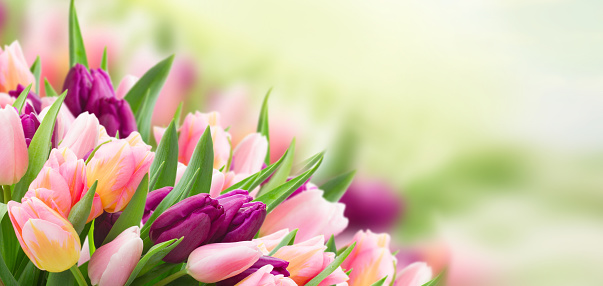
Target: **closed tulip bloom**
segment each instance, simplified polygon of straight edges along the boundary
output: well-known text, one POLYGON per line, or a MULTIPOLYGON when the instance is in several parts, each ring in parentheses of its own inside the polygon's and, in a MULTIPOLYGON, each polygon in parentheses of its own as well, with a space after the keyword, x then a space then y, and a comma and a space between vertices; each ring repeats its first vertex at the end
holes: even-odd
POLYGON ((252 241, 243 241, 241 242, 208 244, 200 247, 191 252, 186 266, 188 274, 198 281, 206 283, 214 283, 237 275, 249 268, 260 259, 262 253, 258 247, 252 241))
POLYGON ((227 242, 251 240, 259 230, 266 216, 266 205, 261 202, 257 201, 243 204, 234 217, 228 227, 226 234, 222 240, 222 242, 227 242))
POLYGON ((31 141, 40 124, 40 122, 37 117, 35 113, 30 113, 28 114, 22 114, 20 117, 21 122, 27 146, 29 147, 31 141))
POLYGON ((176 238, 184 237, 180 244, 171 251, 163 260, 170 263, 176 263, 183 262, 193 250, 209 241, 221 225, 224 219, 224 210, 217 200, 211 198, 208 194, 202 193, 185 199, 172 206, 159 216, 151 226, 149 236, 155 244, 170 240, 176 238))
POLYGON ((201 137, 207 126, 210 126, 213 144, 214 158, 214 168, 219 169, 226 164, 230 156, 230 135, 221 127, 219 114, 215 112, 205 114, 198 112, 193 113, 189 113, 185 118, 179 130, 179 161, 187 166, 200 137, 201 137))
POLYGON ((218 286, 233 286, 242 280, 249 276, 253 274, 261 268, 267 265, 271 265, 273 268, 269 273, 273 275, 280 275, 287 278, 290 274, 286 269, 289 264, 288 262, 274 257, 267 256, 263 256, 250 267, 239 274, 230 278, 221 281, 215 284, 218 286))
POLYGON ((167 186, 153 191, 148 194, 146 202, 142 220, 143 224, 146 223, 149 218, 153 213, 157 207, 166 196, 172 191, 173 187, 167 186))
POLYGON ((248 276, 244 279, 235 285, 240 286, 297 286, 296 282, 288 277, 284 277, 284 275, 280 274, 272 274, 274 267, 273 265, 265 265, 252 274, 248 276))
POLYGON ((323 198, 323 190, 313 189, 301 193, 287 200, 275 208, 272 212, 268 214, 260 230, 260 235, 267 235, 286 228, 291 229, 299 229, 296 238, 303 241, 318 235, 323 235, 327 237, 341 233, 347 227, 348 219, 344 217, 343 213, 345 208, 344 204, 330 202, 323 198))
POLYGON ((137 226, 133 226, 125 230, 112 241, 102 246, 96 250, 90 259, 88 266, 88 274, 92 285, 107 286, 120 285, 124 285, 140 259, 143 249, 143 242, 140 237, 140 228, 137 226))
POLYGON ((72 67, 67 75, 63 85, 63 91, 68 90, 67 96, 65 98, 64 103, 75 117, 85 111, 92 85, 92 77, 87 68, 79 63, 72 67))
POLYGON ((29 66, 26 61, 21 47, 17 41, 15 41, 9 46, 5 46, 3 52, 0 48, 0 92, 7 92, 16 88, 20 84, 27 86, 27 85, 32 84, 32 89, 35 84, 35 78, 29 68, 29 66))
POLYGON ((351 286, 358 285, 370 285, 376 282, 386 276, 385 284, 389 284, 394 276, 395 271, 394 266, 396 259, 391 253, 389 247, 390 237, 387 233, 375 234, 369 230, 365 232, 361 231, 357 232, 352 241, 356 242, 356 246, 341 265, 343 269, 348 270, 353 269, 351 274, 349 283, 351 286))
POLYGON ((265 136, 264 136, 259 133, 252 133, 244 138, 237 146, 233 152, 232 169, 236 174, 245 174, 250 175, 261 170, 266 156, 268 143, 265 136))
POLYGON ((99 121, 106 129, 109 136, 116 136, 118 131, 121 138, 126 137, 137 130, 136 120, 130 106, 127 101, 113 97, 108 97, 106 98, 102 98, 97 101, 95 108, 90 110, 98 117, 99 121))
POLYGON ((426 263, 422 262, 416 262, 407 266, 398 273, 396 277, 395 286, 420 286, 428 282, 432 279, 432 269, 426 263))
POLYGON ((113 226, 121 216, 122 212, 118 212, 112 213, 104 212, 94 220, 94 242, 96 247, 101 246, 113 226))
POLYGON ((0 109, 0 133, 0 162, 3 162, 0 166, 0 185, 11 185, 18 182, 28 169, 28 155, 27 146, 20 118, 15 108, 11 106, 7 106, 4 108, 0 109))
POLYGON ((80 240, 71 223, 38 199, 34 198, 24 200, 22 204, 12 201, 8 202, 8 212, 16 235, 23 250, 36 267, 51 272, 61 272, 68 269, 77 263, 80 253, 80 240))
POLYGON ((276 232, 269 235, 260 237, 252 240, 253 241, 258 245, 262 244, 267 251, 265 254, 266 255, 271 251, 281 242, 284 237, 290 233, 288 229, 283 229, 281 230, 276 232))
POLYGON ((3 108, 8 105, 12 105, 16 99, 15 98, 10 96, 8 93, 0 92, 0 108, 3 108))
POLYGON ((152 148, 144 143, 137 132, 131 134, 128 138, 117 140, 105 144, 101 146, 90 160, 86 167, 87 183, 89 188, 98 179, 98 183, 96 193, 99 194, 103 208, 106 212, 115 212, 123 210, 130 200, 144 176, 149 170, 151 164, 155 154, 149 150, 152 148))
MULTIPOLYGON (((32 87, 28 93, 26 99, 26 105, 25 109, 29 108, 29 109, 26 113, 30 113, 31 111, 35 111, 36 115, 40 113, 43 107, 42 106, 42 101, 40 97, 32 91, 36 90, 32 87)), ((25 89, 27 87, 20 84, 18 84, 15 89, 8 92, 8 94, 12 97, 16 99, 25 89)))
POLYGON ((99 130, 99 122, 95 115, 84 112, 79 115, 72 124, 59 146, 59 148, 64 148, 66 147, 72 150, 78 158, 83 158, 85 154, 94 149, 98 144, 99 130))
POLYGON ((221 225, 217 229, 210 242, 222 242, 222 240, 226 234, 229 226, 231 222, 243 204, 249 202, 254 199, 249 196, 247 191, 238 189, 227 193, 217 197, 216 199, 223 208, 224 212, 224 219, 221 225))

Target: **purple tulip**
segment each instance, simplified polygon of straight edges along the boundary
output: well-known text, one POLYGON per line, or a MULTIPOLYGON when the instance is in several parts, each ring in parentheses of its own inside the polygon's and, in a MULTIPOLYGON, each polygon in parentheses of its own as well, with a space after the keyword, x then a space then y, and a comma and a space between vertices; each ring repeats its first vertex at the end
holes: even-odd
POLYGON ((112 213, 105 212, 94 220, 94 242, 96 248, 100 247, 112 228, 120 216, 122 212, 118 212, 112 213))
POLYGON ((90 111, 96 115, 99 120, 99 123, 105 127, 109 136, 115 136, 119 132, 120 137, 124 138, 130 135, 133 131, 137 131, 136 120, 132 111, 127 101, 113 97, 106 97, 98 100, 94 103, 93 107, 90 111))
POLYGON ((231 286, 235 285, 244 279, 248 276, 254 273, 259 269, 264 266, 269 264, 275 267, 273 269, 270 273, 274 275, 282 275, 289 278, 290 274, 286 269, 290 262, 278 258, 267 256, 262 256, 258 261, 249 268, 241 273, 237 275, 227 279, 217 282, 215 286, 231 286))
POLYGON ((222 242, 222 240, 227 233, 229 225, 233 219, 237 214, 240 208, 246 203, 247 203, 254 199, 245 190, 237 189, 217 197, 218 202, 223 206, 225 212, 224 221, 218 228, 211 240, 211 242, 222 242))
POLYGON ((243 204, 234 217, 228 226, 226 234, 221 241, 224 242, 233 242, 251 240, 259 230, 265 219, 267 214, 266 205, 261 202, 257 201, 243 204))
POLYGON ((77 64, 73 67, 72 67, 67 75, 63 85, 63 91, 68 90, 68 92, 64 102, 71 112, 75 117, 84 112, 88 101, 92 84, 92 77, 85 66, 77 64))
POLYGON ((29 147, 29 146, 34 135, 40 124, 40 123, 35 113, 32 113, 26 114, 25 113, 20 116, 21 122, 23 129, 27 146, 29 147))
POLYGON ((154 211, 161 202, 169 193, 174 188, 170 186, 167 186, 153 191, 148 194, 146 202, 143 216, 142 220, 143 224, 147 222, 150 216, 152 215, 154 211))
POLYGON ((185 261, 191 252, 200 246, 207 243, 213 236, 224 220, 224 208, 219 204, 217 200, 211 198, 208 194, 202 193, 185 199, 174 205, 161 214, 151 226, 149 234, 152 241, 156 244, 176 238, 184 237, 180 244, 169 253, 163 260, 170 263, 179 263, 185 261))
MULTIPOLYGON (((42 109, 42 103, 40 97, 37 95, 31 90, 30 90, 27 96, 27 103, 25 106, 23 113, 31 113, 31 110, 32 106, 36 114, 40 113, 42 109)), ((9 91, 8 93, 11 97, 18 98, 19 95, 23 92, 25 88, 22 84, 18 84, 17 88, 14 90, 9 91)))

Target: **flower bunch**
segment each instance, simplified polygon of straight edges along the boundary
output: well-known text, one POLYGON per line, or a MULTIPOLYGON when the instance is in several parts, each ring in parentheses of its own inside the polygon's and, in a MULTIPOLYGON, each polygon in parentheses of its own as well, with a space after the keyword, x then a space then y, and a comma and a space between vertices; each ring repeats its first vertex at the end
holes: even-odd
POLYGON ((337 177, 319 187, 309 181, 323 160, 322 152, 293 167, 295 141, 276 163, 269 160, 269 137, 267 99, 262 107, 257 132, 250 134, 236 146, 232 146, 229 132, 221 125, 219 113, 188 113, 181 124, 179 111, 167 127, 151 127, 151 118, 153 107, 170 68, 173 57, 160 62, 133 84, 131 76, 115 91, 105 67, 89 69, 73 3, 70 12, 70 68, 59 96, 47 83, 47 97, 38 97, 40 61, 29 68, 16 41, 0 53, 0 146, 0 182, 3 194, 0 206, 1 238, 0 278, 3 285, 54 285, 60 283, 84 285, 193 285, 214 283, 219 286, 252 285, 384 285, 413 286, 427 284, 432 277, 430 266, 419 262, 400 268, 389 248, 389 235, 360 230, 349 244, 337 249, 334 238, 348 226, 348 220, 344 215, 345 205, 338 202, 351 182, 353 173, 337 177), (152 132, 157 145, 152 144, 152 132))

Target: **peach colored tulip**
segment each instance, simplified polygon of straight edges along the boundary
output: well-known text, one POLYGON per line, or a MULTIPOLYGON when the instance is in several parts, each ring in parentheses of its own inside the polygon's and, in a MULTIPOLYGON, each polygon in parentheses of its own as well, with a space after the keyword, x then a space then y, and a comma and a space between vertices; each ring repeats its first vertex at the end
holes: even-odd
POLYGON ((3 108, 8 105, 12 105, 16 99, 17 98, 12 97, 6 93, 2 92, 0 92, 0 108, 3 108))
POLYGON ((134 132, 126 138, 107 143, 101 146, 90 160, 86 167, 87 183, 89 188, 97 179, 98 181, 96 192, 100 197, 102 205, 104 210, 111 213, 123 210, 132 197, 143 177, 147 173, 154 158, 154 153, 150 151, 151 147, 145 144, 142 140, 139 133, 134 132))
POLYGON ((262 251, 258 248, 254 242, 248 241, 241 241, 230 243, 217 243, 205 245, 197 248, 189 255, 187 266, 187 270, 190 276, 201 282, 208 283, 212 283, 232 277, 241 273, 253 265, 262 255, 262 251))
POLYGON ((345 205, 338 203, 330 202, 323 198, 323 191, 318 189, 314 189, 305 191, 287 200, 275 208, 272 212, 268 214, 265 221, 260 230, 260 235, 267 235, 286 228, 291 229, 299 228, 296 238, 302 241, 318 235, 323 235, 327 237, 341 233, 348 225, 348 219, 343 216, 345 205))
POLYGON ((295 286, 299 285, 289 277, 285 277, 281 274, 277 275, 274 275, 270 273, 273 269, 275 267, 269 264, 262 267, 235 285, 240 286, 295 286))
POLYGON ((16 88, 19 83, 25 86, 32 84, 33 89, 35 85, 35 79, 26 61, 22 50, 18 42, 16 41, 9 46, 5 46, 3 52, 0 48, 0 92, 7 92, 16 88))
POLYGON ((257 238, 252 240, 254 242, 259 246, 262 245, 266 250, 267 251, 263 254, 265 255, 269 255, 267 254, 274 249, 282 240, 285 236, 289 234, 289 229, 283 229, 281 230, 276 232, 269 235, 257 238))
POLYGON ((116 91, 116 97, 120 99, 123 99, 127 93, 135 84, 139 79, 138 77, 131 75, 126 75, 121 81, 116 91))
MULTIPOLYGON (((324 243, 324 237, 321 235, 302 242, 280 248, 273 256, 289 262, 287 269, 290 274, 289 278, 293 280, 299 285, 303 285, 312 279, 317 275, 334 260, 335 254, 330 252, 323 252, 327 249, 324 243)), ((320 286, 327 286, 342 283, 347 281, 348 277, 343 271, 341 267, 339 267, 318 285, 320 286)))
POLYGON ((11 185, 18 182, 28 169, 28 151, 20 118, 15 108, 11 106, 7 106, 4 108, 0 109, 0 133, 0 163, 0 185, 11 185))
POLYGON ((187 165, 199 140, 208 125, 210 127, 213 143, 214 155, 214 168, 219 169, 226 164, 230 156, 230 135, 220 126, 219 114, 215 112, 205 114, 198 112, 187 114, 179 130, 180 131, 179 140, 179 161, 187 165))
POLYGON ((56 212, 47 206, 40 200, 36 197, 24 200, 22 204, 12 201, 8 202, 8 212, 16 235, 23 250, 36 267, 51 272, 61 272, 68 269, 77 262, 80 254, 80 240, 71 223, 56 212))
POLYGON ((78 158, 83 158, 86 154, 97 146, 99 137, 99 122, 95 115, 84 112, 77 117, 73 122, 59 146, 59 148, 68 147, 73 151, 78 158))
POLYGON ((428 282, 432 279, 432 269, 426 263, 422 262, 416 262, 409 265, 403 269, 398 273, 394 286, 420 286, 428 282))
POLYGON ((390 237, 387 233, 375 234, 369 230, 365 232, 363 231, 358 231, 352 240, 357 243, 355 248, 341 265, 342 269, 348 270, 353 269, 351 274, 349 283, 351 286, 358 285, 370 285, 386 276, 389 276, 385 281, 386 286, 392 281, 395 272, 394 265, 395 258, 389 249, 390 237))
POLYGON ((137 226, 132 226, 121 233, 112 241, 102 246, 96 250, 90 259, 88 266, 88 274, 92 285, 107 286, 120 285, 124 285, 140 259, 143 249, 143 242, 140 237, 140 228, 137 226))
POLYGON ((252 133, 247 136, 238 144, 233 153, 232 166, 233 171, 237 174, 246 174, 248 176, 261 170, 267 151, 268 142, 264 136, 259 133, 252 133))

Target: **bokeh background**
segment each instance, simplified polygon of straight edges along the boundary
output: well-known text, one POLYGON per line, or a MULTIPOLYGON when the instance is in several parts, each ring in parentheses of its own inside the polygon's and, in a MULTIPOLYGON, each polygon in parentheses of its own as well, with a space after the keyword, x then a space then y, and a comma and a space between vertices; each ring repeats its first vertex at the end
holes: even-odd
MULTIPOLYGON (((448 285, 599 285, 603 279, 603 103, 603 2, 592 0, 437 0, 363 1, 357 0, 307 1, 79 0, 75 1, 91 67, 98 67, 104 47, 108 48, 110 73, 115 85, 127 74, 139 76, 161 59, 175 53, 177 57, 154 114, 155 125, 167 125, 180 100, 186 102, 185 110, 220 111, 236 141, 255 129, 262 98, 270 87, 275 87, 269 101, 273 159, 283 152, 294 135, 297 140, 297 156, 300 160, 327 148, 327 166, 313 180, 317 182, 351 169, 359 170, 353 187, 358 196, 374 203, 356 215, 361 220, 393 206, 396 220, 382 219, 377 231, 390 231, 400 260, 426 259, 437 271, 448 266, 448 285)), ((67 16, 69 0, 0 0, 0 44, 8 44, 18 38, 30 63, 39 55, 42 61, 42 75, 58 90, 68 70, 67 16)))

